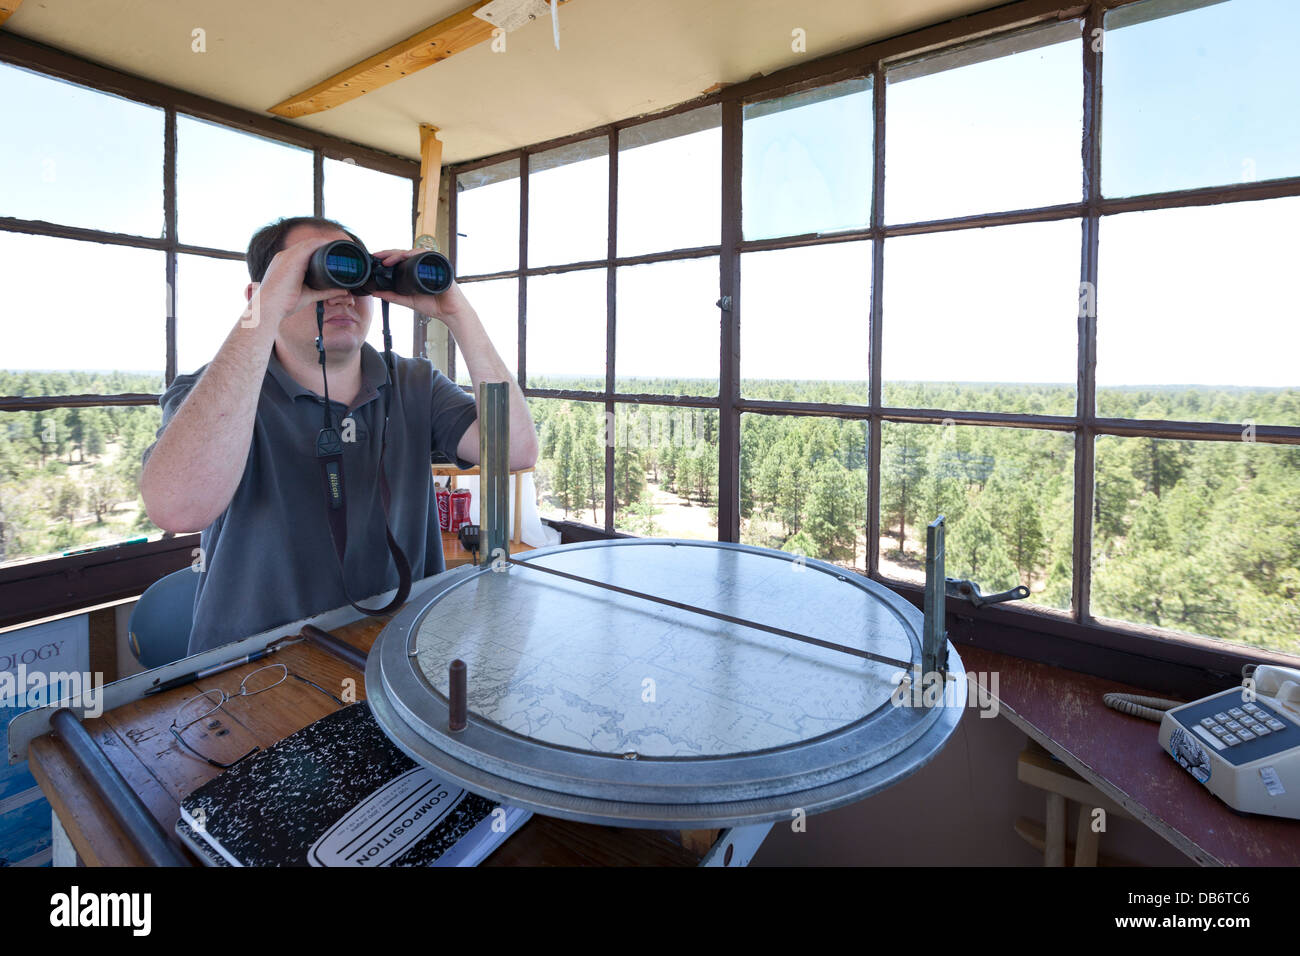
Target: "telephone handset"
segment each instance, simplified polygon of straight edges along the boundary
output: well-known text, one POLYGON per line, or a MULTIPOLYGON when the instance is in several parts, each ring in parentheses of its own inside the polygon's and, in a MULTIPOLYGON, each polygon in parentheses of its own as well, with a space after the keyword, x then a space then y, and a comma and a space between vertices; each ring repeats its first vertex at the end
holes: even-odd
POLYGON ((1238 687, 1165 711, 1159 733, 1160 745, 1185 769, 1231 807, 1239 811, 1300 819, 1300 670, 1272 665, 1259 665, 1238 687))

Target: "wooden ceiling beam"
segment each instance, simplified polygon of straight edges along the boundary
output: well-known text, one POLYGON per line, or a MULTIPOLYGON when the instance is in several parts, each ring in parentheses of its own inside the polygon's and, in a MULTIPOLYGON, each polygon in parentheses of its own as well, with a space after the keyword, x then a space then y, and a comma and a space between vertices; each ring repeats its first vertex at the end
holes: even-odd
POLYGON ((18 9, 23 0, 0 0, 0 26, 18 9))
MULTIPOLYGON (((365 94, 490 39, 496 26, 472 15, 491 0, 480 0, 418 33, 330 77, 322 82, 271 107, 268 112, 287 118, 296 118, 325 111, 351 101, 365 94)), ((561 6, 568 0, 560 0, 561 6)), ((11 3, 15 0, 0 0, 11 3)))

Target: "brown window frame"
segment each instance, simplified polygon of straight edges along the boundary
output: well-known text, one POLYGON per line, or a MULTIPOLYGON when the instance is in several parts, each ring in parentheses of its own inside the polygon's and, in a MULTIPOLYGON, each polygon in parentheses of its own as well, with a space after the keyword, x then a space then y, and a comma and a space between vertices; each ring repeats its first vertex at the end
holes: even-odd
MULTIPOLYGON (((165 384, 170 385, 176 376, 176 275, 179 254, 243 261, 244 251, 217 249, 180 242, 177 233, 177 117, 182 115, 313 152, 313 215, 322 215, 324 203, 324 159, 329 158, 412 180, 411 222, 416 218, 420 163, 105 67, 6 32, 0 32, 0 63, 164 110, 164 157, 162 181, 164 223, 162 237, 145 237, 48 222, 0 216, 0 231, 95 242, 164 252, 167 295, 165 384)), ((164 533, 162 539, 138 544, 118 545, 91 554, 21 562, 0 569, 0 628, 138 594, 164 573, 189 564, 200 536, 164 533)), ((56 408, 157 405, 161 395, 148 392, 107 395, 0 396, 0 412, 41 411, 56 408)), ((424 355, 424 322, 416 318, 411 354, 424 355)))
MULTIPOLYGON (((653 114, 624 120, 450 167, 450 257, 456 262, 457 177, 476 169, 517 159, 520 179, 519 268, 456 278, 463 284, 505 278, 519 278, 518 348, 520 385, 527 397, 586 401, 602 405, 608 415, 620 404, 652 404, 716 409, 719 413, 718 540, 739 541, 740 418, 745 413, 822 416, 869 421, 867 529, 868 576, 920 603, 920 587, 880 575, 879 561, 880 502, 881 422, 901 422, 1046 429, 1073 434, 1075 493, 1072 600, 1069 613, 1037 608, 981 608, 949 601, 959 638, 1097 673, 1144 679, 1147 685, 1202 690, 1239 678, 1241 665, 1289 656, 1134 624, 1099 624, 1091 614, 1092 526, 1095 438, 1100 435, 1239 442, 1240 424, 1103 418, 1096 414, 1096 315, 1080 316, 1076 414, 1066 416, 893 407, 882 404, 881 355, 884 238, 1033 222, 1078 219, 1082 228, 1080 281, 1097 288, 1099 221, 1107 215, 1300 195, 1300 177, 1173 191, 1122 198, 1103 198, 1100 188, 1101 50, 1087 40, 1103 28, 1105 12, 1143 0, 1099 0, 1070 4, 1054 0, 1023 0, 737 84, 653 114), (929 221, 887 224, 884 218, 886 73, 891 66, 1026 30, 1071 20, 1080 22, 1083 81, 1083 184, 1078 202, 929 221), (738 318, 741 314, 740 257, 746 252, 864 240, 872 240, 869 404, 849 405, 748 399, 740 395, 738 318), (740 219, 742 110, 745 104, 859 77, 872 77, 874 119, 871 221, 868 228, 756 240, 743 240, 740 219), (721 296, 731 296, 731 311, 722 313, 719 397, 619 393, 615 389, 616 353, 615 271, 621 266, 718 255, 721 296), (720 244, 625 257, 616 255, 619 131, 715 104, 722 110, 722 216, 720 244), (528 164, 530 155, 600 136, 608 137, 609 169, 608 253, 604 259, 535 268, 528 267, 528 164), (602 392, 529 388, 526 376, 527 277, 604 266, 607 270, 606 383, 602 392)), ((604 535, 614 535, 614 448, 606 443, 604 535)), ((1256 442, 1300 445, 1300 426, 1255 426, 1256 442)), ((449 336, 444 366, 455 376, 455 346, 449 336)))

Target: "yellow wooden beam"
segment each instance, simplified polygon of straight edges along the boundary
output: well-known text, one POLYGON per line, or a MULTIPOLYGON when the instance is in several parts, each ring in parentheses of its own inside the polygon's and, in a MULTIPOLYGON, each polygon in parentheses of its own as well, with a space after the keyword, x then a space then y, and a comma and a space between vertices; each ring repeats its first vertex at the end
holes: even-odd
POLYGON ((418 33, 348 68, 270 108, 268 112, 288 118, 296 118, 321 112, 338 106, 474 46, 491 38, 495 25, 472 16, 474 12, 487 4, 491 0, 480 0, 418 33))
POLYGON ((0 0, 0 26, 18 9, 23 0, 0 0))
POLYGON ((437 138, 438 127, 422 122, 419 126, 420 138, 421 172, 417 204, 416 238, 425 235, 432 236, 436 235, 443 142, 437 138))

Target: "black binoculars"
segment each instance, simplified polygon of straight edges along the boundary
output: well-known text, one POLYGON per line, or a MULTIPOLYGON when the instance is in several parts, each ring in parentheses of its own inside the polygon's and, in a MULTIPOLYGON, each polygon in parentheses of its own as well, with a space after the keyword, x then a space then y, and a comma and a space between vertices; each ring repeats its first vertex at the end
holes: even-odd
POLYGON ((452 285, 453 273, 449 260, 439 253, 428 251, 407 258, 391 267, 383 265, 380 259, 371 255, 361 246, 351 241, 337 240, 318 248, 310 258, 306 274, 306 284, 313 289, 322 290, 337 288, 352 290, 367 295, 377 291, 389 291, 404 295, 435 294, 446 291, 452 285))

